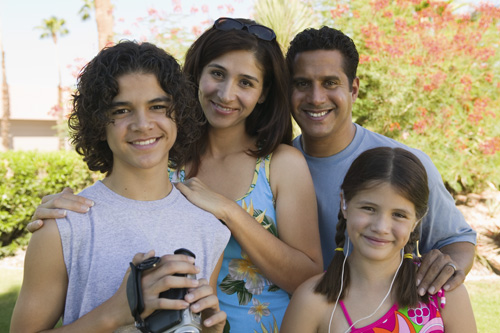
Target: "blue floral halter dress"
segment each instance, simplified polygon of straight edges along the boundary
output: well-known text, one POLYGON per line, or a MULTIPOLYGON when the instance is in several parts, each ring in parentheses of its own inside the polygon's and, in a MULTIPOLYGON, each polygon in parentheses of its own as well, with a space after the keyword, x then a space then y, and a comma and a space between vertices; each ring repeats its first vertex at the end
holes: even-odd
MULTIPOLYGON (((230 240, 224 252, 223 262, 217 283, 217 295, 219 299, 221 309, 227 313, 231 333, 250 332, 279 332, 279 328, 290 299, 289 294, 270 282, 251 261, 235 239, 231 236, 230 240)), ((269 170, 272 154, 265 157, 257 159, 253 181, 248 191, 237 203, 259 222, 262 226, 278 238, 278 232, 276 220, 275 202, 269 180, 269 170)), ((170 171, 170 177, 172 181, 184 181, 185 174, 183 169, 178 172, 170 171)))

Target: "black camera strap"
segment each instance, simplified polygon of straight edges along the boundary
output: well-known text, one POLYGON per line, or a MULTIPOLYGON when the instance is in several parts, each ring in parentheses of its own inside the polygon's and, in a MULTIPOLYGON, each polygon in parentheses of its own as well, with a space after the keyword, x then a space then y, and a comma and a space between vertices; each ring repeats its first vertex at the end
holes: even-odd
POLYGON ((142 291, 142 284, 141 280, 143 271, 153 268, 162 260, 158 257, 151 257, 136 266, 132 262, 130 263, 131 269, 129 277, 127 281, 127 297, 130 309, 135 321, 136 328, 138 328, 141 332, 146 333, 150 333, 150 331, 143 320, 140 316, 144 310, 145 306, 142 291))

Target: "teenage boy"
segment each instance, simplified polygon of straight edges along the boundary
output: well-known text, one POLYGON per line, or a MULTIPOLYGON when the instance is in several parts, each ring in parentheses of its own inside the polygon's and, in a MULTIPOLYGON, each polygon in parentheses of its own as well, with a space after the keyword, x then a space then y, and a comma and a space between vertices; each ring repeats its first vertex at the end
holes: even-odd
POLYGON ((127 300, 127 286, 129 261, 137 265, 156 254, 163 256, 157 266, 143 272, 142 289, 144 308, 139 322, 158 309, 183 309, 190 307, 193 312, 203 312, 204 331, 221 333, 225 322, 225 313, 219 310, 218 299, 213 292, 220 267, 223 251, 230 237, 229 230, 212 215, 189 203, 170 182, 166 171, 169 166, 182 165, 184 158, 183 148, 200 133, 197 124, 191 117, 192 96, 190 84, 183 76, 175 59, 162 50, 149 43, 122 42, 99 53, 83 70, 79 78, 70 119, 73 143, 91 170, 104 172, 106 177, 83 191, 81 195, 96 202, 92 210, 85 214, 68 212, 65 218, 46 221, 46 227, 33 235, 26 254, 23 285, 11 321, 11 332, 31 332, 52 329, 59 319, 64 314, 62 331, 81 332, 110 332, 128 326, 134 331, 132 314, 127 300), (159 297, 159 293, 172 288, 189 288, 189 293, 182 300, 171 300, 159 297), (187 248, 197 256, 195 261, 188 256, 171 254, 178 248, 187 248), (173 274, 197 274, 198 280, 173 274))
POLYGON ((472 266, 475 252, 476 234, 466 222, 456 207, 453 199, 444 186, 440 174, 428 156, 419 150, 409 148, 402 144, 384 136, 372 132, 352 122, 352 107, 358 95, 360 81, 356 74, 359 58, 354 42, 341 31, 327 27, 319 29, 306 29, 294 38, 287 53, 287 62, 293 78, 292 104, 294 117, 303 133, 294 140, 294 144, 305 156, 312 175, 318 203, 320 233, 325 269, 329 264, 335 252, 335 236, 339 210, 340 185, 353 160, 364 151, 379 146, 401 147, 410 150, 420 158, 429 176, 430 197, 429 202, 429 212, 423 220, 419 247, 420 253, 426 253, 417 275, 417 282, 420 294, 437 292, 443 285, 445 290, 452 289, 462 283, 472 266))

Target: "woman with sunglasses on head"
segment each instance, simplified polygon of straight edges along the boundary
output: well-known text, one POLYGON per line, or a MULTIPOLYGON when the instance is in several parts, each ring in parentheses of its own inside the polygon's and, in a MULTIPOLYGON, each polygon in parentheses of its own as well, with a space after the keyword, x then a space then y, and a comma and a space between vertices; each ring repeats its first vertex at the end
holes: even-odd
MULTIPOLYGON (((246 19, 221 18, 197 39, 187 52, 184 72, 197 87, 198 107, 194 110, 205 118, 202 138, 191 147, 186 166, 170 171, 172 181, 179 181, 178 188, 190 201, 213 214, 227 225, 233 234, 225 251, 223 263, 217 284, 221 307, 227 314, 231 332, 278 330, 289 301, 289 296, 303 281, 322 271, 322 263, 314 188, 306 162, 301 153, 290 146, 292 134, 289 99, 290 79, 282 52, 271 29, 246 19)), ((44 218, 57 212, 49 212, 50 208, 76 209, 83 205, 84 210, 90 207, 84 200, 66 192, 44 198, 42 206, 38 208, 35 217, 44 218)))

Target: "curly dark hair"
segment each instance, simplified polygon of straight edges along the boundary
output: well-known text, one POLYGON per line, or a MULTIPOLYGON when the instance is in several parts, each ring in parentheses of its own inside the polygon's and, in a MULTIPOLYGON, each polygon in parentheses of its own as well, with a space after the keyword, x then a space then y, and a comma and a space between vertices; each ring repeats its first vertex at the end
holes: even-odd
POLYGON ((359 55, 355 45, 352 39, 339 30, 325 26, 319 29, 309 28, 296 35, 294 39, 291 42, 286 55, 286 59, 290 73, 293 73, 293 64, 298 53, 309 51, 324 50, 338 51, 342 54, 343 62, 342 67, 349 81, 350 88, 352 85, 353 81, 356 77, 357 68, 359 61, 359 55))
POLYGON ((139 43, 132 41, 122 41, 115 45, 104 49, 83 68, 78 78, 76 91, 73 97, 73 110, 69 118, 69 124, 72 142, 77 152, 82 155, 90 170, 110 174, 113 167, 113 155, 106 140, 106 127, 111 121, 108 114, 113 98, 120 92, 117 80, 120 76, 131 73, 154 74, 163 90, 172 97, 172 107, 166 112, 166 116, 172 118, 176 123, 178 131, 175 143, 169 153, 170 166, 174 168, 185 164, 187 147, 200 138, 200 123, 204 120, 192 111, 196 104, 193 85, 185 78, 178 63, 173 57, 163 50, 150 43, 139 43))
MULTIPOLYGON (((183 70, 192 83, 198 86, 203 68, 211 61, 231 51, 245 50, 253 52, 259 66, 262 70, 264 75, 264 91, 267 91, 267 97, 263 103, 257 104, 255 108, 245 121, 245 125, 247 134, 257 138, 257 148, 248 152, 251 156, 262 157, 271 153, 282 143, 291 145, 292 135, 292 126, 290 112, 290 78, 283 54, 279 45, 276 40, 271 41, 263 40, 245 30, 235 30, 223 31, 212 27, 203 33, 192 45, 187 52, 183 70)), ((206 147, 206 137, 209 126, 207 122, 203 128, 203 137, 192 147, 189 158, 192 165, 189 177, 195 176, 201 163, 200 158, 206 147)), ((254 21, 240 18, 236 20, 246 24, 258 24, 254 21)), ((195 111, 206 120, 199 102, 195 111)))

